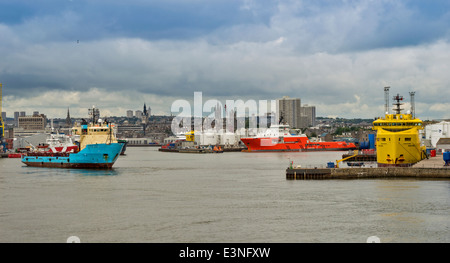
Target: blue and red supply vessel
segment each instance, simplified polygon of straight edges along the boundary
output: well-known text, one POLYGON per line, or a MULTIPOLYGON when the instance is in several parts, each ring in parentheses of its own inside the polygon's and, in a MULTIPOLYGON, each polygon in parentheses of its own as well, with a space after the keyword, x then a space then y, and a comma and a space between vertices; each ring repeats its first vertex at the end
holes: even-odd
POLYGON ((38 153, 40 152, 33 153, 29 153, 26 155, 22 156, 22 162, 28 166, 39 167, 66 168, 79 168, 102 169, 111 169, 113 165, 120 155, 123 145, 119 143, 112 143, 110 144, 89 144, 82 150, 76 153, 38 153))
POLYGON ((111 169, 113 165, 121 153, 124 145, 123 143, 118 143, 114 136, 111 123, 101 121, 98 117, 98 110, 94 109, 89 113, 93 112, 93 119, 91 124, 88 124, 84 119, 78 131, 80 135, 79 146, 80 151, 77 151, 73 153, 63 152, 42 151, 34 152, 30 152, 22 156, 21 161, 28 166, 41 167, 66 168, 79 168, 102 169, 111 169))

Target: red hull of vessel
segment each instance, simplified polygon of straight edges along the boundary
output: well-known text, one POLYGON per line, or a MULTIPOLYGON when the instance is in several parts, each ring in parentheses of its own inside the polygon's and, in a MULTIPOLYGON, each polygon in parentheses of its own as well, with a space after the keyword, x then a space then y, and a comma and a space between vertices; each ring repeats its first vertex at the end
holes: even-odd
POLYGON ((59 163, 55 162, 51 163, 45 162, 24 162, 27 166, 34 167, 58 168, 64 168, 85 169, 112 169, 113 163, 59 163))
POLYGON ((341 141, 337 142, 319 142, 309 143, 305 145, 305 151, 342 151, 353 150, 357 149, 356 145, 353 143, 348 143, 341 141))
POLYGON ((304 136, 300 137, 286 137, 281 141, 277 138, 269 138, 271 137, 265 138, 241 138, 241 140, 247 147, 247 151, 300 151, 304 149, 304 145, 308 142, 308 138, 304 136))
POLYGON ((11 153, 13 154, 8 154, 8 158, 21 158, 22 156, 22 154, 18 153, 11 153))
POLYGON ((356 145, 352 143, 340 142, 318 142, 310 143, 307 137, 286 137, 281 141, 277 138, 241 138, 241 140, 247 147, 247 151, 251 152, 258 151, 345 151, 355 149, 357 149, 356 145))

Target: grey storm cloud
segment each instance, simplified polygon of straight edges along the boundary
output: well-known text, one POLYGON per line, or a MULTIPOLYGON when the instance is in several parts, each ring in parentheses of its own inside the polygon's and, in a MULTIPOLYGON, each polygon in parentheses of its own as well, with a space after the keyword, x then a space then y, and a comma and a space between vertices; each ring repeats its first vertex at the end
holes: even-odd
MULTIPOLYGON (((172 101, 181 98, 192 99, 194 91, 202 91, 205 96, 220 99, 276 99, 285 95, 302 98, 302 103, 316 105, 319 115, 338 115, 344 117, 373 117, 382 112, 384 86, 392 86, 392 92, 402 93, 406 97, 408 91, 416 91, 417 110, 431 117, 445 118, 450 106, 442 98, 448 95, 450 46, 449 35, 450 14, 416 1, 245 1, 190 1, 176 0, 147 2, 138 0, 119 3, 115 1, 38 1, 41 5, 19 0, 16 5, 0 3, 1 11, 7 8, 12 11, 0 21, 0 51, 2 55, 0 66, 0 82, 4 83, 5 108, 13 112, 26 105, 50 112, 67 106, 76 107, 88 107, 97 100, 106 108, 111 107, 111 114, 123 115, 126 109, 148 102, 153 103, 152 110, 167 113, 172 101), (32 101, 43 94, 57 94, 68 99, 52 101, 52 105, 40 105, 32 101), (71 103, 69 96, 77 97, 71 103)), ((437 1, 437 5, 448 8, 448 3, 437 1)))

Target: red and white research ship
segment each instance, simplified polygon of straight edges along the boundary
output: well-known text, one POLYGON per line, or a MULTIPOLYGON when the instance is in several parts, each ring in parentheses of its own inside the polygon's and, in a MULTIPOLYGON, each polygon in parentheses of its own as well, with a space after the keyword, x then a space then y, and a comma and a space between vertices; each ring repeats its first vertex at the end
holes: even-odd
POLYGON ((64 134, 54 133, 50 133, 45 143, 38 146, 36 147, 41 151, 52 153, 64 153, 75 152, 75 153, 79 151, 79 149, 78 145, 74 144, 72 140, 72 137, 64 134))
POLYGON ((293 135, 290 133, 288 125, 272 125, 271 127, 254 137, 241 138, 241 140, 245 145, 248 152, 263 151, 337 151, 357 149, 356 145, 353 143, 348 143, 343 141, 323 142, 311 142, 305 134, 293 135))

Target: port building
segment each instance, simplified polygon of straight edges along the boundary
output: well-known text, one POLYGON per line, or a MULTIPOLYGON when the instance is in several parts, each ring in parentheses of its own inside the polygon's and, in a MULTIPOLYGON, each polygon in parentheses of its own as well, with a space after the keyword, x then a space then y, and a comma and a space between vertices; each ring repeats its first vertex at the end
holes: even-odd
POLYGON ((47 119, 45 115, 43 114, 36 114, 32 116, 22 116, 18 117, 18 128, 21 128, 28 131, 38 131, 45 130, 45 128, 47 124, 47 119))
POLYGON ((441 121, 443 122, 432 124, 430 124, 425 127, 425 140, 429 141, 431 147, 435 148, 440 138, 450 138, 450 122, 445 121, 441 121))
POLYGON ((450 151, 450 138, 440 138, 436 144, 436 149, 437 153, 442 154, 445 152, 446 152, 450 151))

